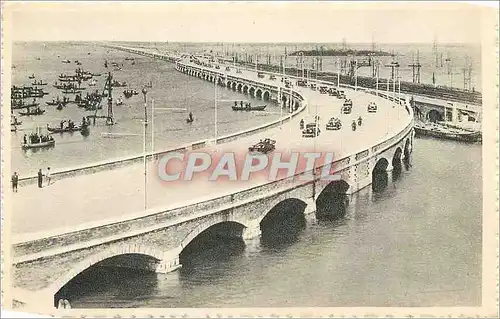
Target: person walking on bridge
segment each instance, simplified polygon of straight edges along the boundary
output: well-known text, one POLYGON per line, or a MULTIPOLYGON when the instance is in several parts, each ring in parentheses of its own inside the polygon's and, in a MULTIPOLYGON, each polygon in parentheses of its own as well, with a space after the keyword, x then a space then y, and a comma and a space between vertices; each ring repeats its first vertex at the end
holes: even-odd
POLYGON ((47 172, 45 176, 46 176, 47 181, 47 185, 48 187, 51 183, 51 176, 50 167, 48 167, 47 170, 47 172))

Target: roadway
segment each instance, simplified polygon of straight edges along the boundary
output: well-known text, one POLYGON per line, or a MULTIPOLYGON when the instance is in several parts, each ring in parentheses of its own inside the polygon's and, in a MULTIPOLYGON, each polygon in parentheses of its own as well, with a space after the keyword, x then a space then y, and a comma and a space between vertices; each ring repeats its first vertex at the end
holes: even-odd
MULTIPOLYGON (((144 164, 134 164, 122 168, 63 179, 39 189, 36 184, 25 186, 12 196, 12 230, 15 242, 44 237, 127 219, 147 214, 144 207, 144 164)), ((223 144, 206 147, 206 152, 221 152, 228 151, 242 154, 246 153, 249 146, 264 138, 276 139, 276 151, 285 151, 316 150, 322 152, 334 152, 336 159, 365 149, 380 142, 400 132, 408 123, 410 119, 403 106, 395 107, 393 103, 380 97, 357 91, 346 89, 346 94, 353 102, 352 114, 341 114, 342 100, 305 88, 295 87, 308 101, 309 107, 300 115, 278 127, 223 144), (313 118, 315 114, 320 116, 321 134, 316 138, 302 138, 299 126, 299 120, 313 118), (325 126, 330 117, 338 117, 342 120, 343 128, 337 131, 326 131, 325 126), (352 131, 350 123, 359 116, 363 117, 363 125, 352 131), (374 100, 378 106, 378 113, 367 113, 367 104, 374 100)), ((249 188, 268 181, 262 176, 243 182, 208 182, 204 180, 185 182, 165 183, 157 177, 157 163, 148 163, 147 208, 149 212, 168 207, 172 208, 249 188)), ((247 79, 260 80, 255 72, 244 70, 242 75, 247 79)), ((265 83, 273 82, 266 77, 265 83)))

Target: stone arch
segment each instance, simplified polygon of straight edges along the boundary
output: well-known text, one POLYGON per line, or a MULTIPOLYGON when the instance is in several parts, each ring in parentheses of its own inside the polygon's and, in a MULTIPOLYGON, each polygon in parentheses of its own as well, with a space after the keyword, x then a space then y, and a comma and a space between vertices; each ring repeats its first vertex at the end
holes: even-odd
POLYGON ((296 237, 301 230, 306 226, 305 214, 307 203, 300 199, 291 197, 283 199, 276 204, 257 219, 261 234, 262 243, 270 242, 270 243, 287 241, 296 237))
POLYGON ((411 146, 412 148, 411 143, 409 136, 408 138, 406 138, 403 151, 403 161, 407 170, 409 169, 410 163, 410 155, 412 151, 411 146))
POLYGON ((237 82, 233 82, 231 87, 233 91, 234 90, 235 91, 237 87, 238 82, 237 84, 237 82))
POLYGON ((297 100, 295 100, 294 106, 294 110, 297 110, 300 106, 300 102, 297 100))
POLYGON ((229 90, 232 86, 232 81, 229 81, 229 79, 226 83, 226 86, 229 90))
POLYGON ((316 198, 316 217, 321 218, 335 219, 343 217, 345 215, 348 204, 348 200, 347 193, 350 186, 348 182, 344 180, 336 180, 329 183, 321 190, 316 198))
POLYGON ((74 278, 86 270, 89 269, 99 263, 117 256, 134 255, 140 258, 149 258, 158 262, 158 263, 164 259, 164 254, 162 251, 146 245, 126 244, 121 245, 112 245, 106 250, 91 255, 75 265, 68 271, 54 281, 46 290, 53 296, 59 292, 62 288, 74 278))
POLYGON ((387 172, 390 167, 389 162, 385 157, 380 157, 377 161, 372 171, 372 190, 376 192, 382 191, 383 190, 387 187, 388 183, 388 174, 387 172))
POLYGON ((242 83, 238 83, 237 86, 237 90, 238 92, 242 92, 243 83, 242 85, 242 83))
POLYGON ((262 89, 258 88, 255 93, 255 96, 260 99, 262 98, 262 93, 263 93, 262 89))
POLYGON ((250 96, 254 97, 255 95, 255 89, 256 91, 255 86, 254 88, 253 86, 249 88, 248 92, 250 96))
POLYGON ((270 100, 270 92, 267 90, 262 94, 262 98, 266 101, 270 100))
POLYGON ((203 222, 199 224, 190 232, 186 236, 181 242, 179 252, 182 252, 183 249, 197 237, 204 232, 214 226, 219 224, 226 223, 231 223, 240 225, 243 229, 247 228, 247 224, 243 221, 230 219, 223 215, 219 215, 211 218, 207 221, 203 222))
POLYGON ((433 109, 429 111, 426 116, 426 119, 430 121, 430 122, 434 122, 443 121, 445 115, 436 110, 433 109))
POLYGON ((403 165, 402 159, 403 155, 403 151, 401 147, 397 147, 394 153, 392 160, 392 165, 393 169, 392 172, 392 177, 393 181, 397 180, 399 177, 402 171, 402 163, 403 165))
POLYGON ((243 87, 242 91, 244 94, 248 94, 249 86, 245 84, 244 86, 243 84, 243 87))

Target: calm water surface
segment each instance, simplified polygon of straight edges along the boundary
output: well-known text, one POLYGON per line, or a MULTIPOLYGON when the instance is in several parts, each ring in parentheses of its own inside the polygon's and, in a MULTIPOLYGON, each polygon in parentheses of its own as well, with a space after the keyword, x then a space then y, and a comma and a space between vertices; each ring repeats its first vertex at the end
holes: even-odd
MULTIPOLYGON (((214 137, 214 97, 215 93, 214 86, 206 81, 176 72, 173 64, 135 55, 135 64, 124 58, 133 56, 124 52, 106 49, 90 44, 29 42, 31 43, 15 43, 13 50, 13 85, 29 85, 34 81, 27 77, 34 74, 37 81, 41 79, 49 84, 42 88, 50 94, 38 100, 46 111, 42 116, 18 117, 18 109, 13 112, 23 123, 17 132, 11 133, 12 139, 11 149, 12 169, 20 173, 21 177, 34 174, 41 168, 51 167, 53 171, 95 162, 140 154, 143 150, 143 129, 144 107, 142 94, 124 100, 122 93, 125 88, 115 88, 112 93, 115 100, 121 96, 125 102, 125 106, 115 106, 113 111, 118 125, 106 126, 103 120, 90 127, 90 134, 87 138, 78 133, 53 134, 57 144, 54 148, 24 151, 21 147, 23 135, 34 131, 40 126, 45 134, 45 125, 58 126, 61 120, 70 119, 79 124, 83 116, 94 114, 94 111, 86 111, 75 104, 69 104, 59 112, 55 106, 48 106, 44 103, 58 97, 62 99, 62 92, 52 86, 61 73, 74 74, 75 69, 79 67, 94 73, 105 73, 111 70, 115 80, 128 82, 128 88, 140 91, 147 82, 152 81, 154 87, 148 91, 148 99, 154 99, 156 109, 154 122, 155 150, 162 150, 175 147, 185 143, 214 137), (190 110, 195 118, 195 123, 187 124, 185 120, 190 110), (116 62, 122 67, 122 71, 112 71, 111 62, 116 62), (112 138, 103 137, 102 133, 113 133, 112 138), (109 68, 104 67, 104 59, 108 60, 109 68), (83 65, 77 66, 74 62, 78 59, 83 65), (72 63, 61 63, 68 58, 72 63), (177 110, 165 110, 165 108, 174 108, 177 110)), ((217 95, 219 100, 246 100, 255 105, 268 104, 265 112, 234 112, 231 108, 232 102, 218 102, 218 134, 221 136, 270 122, 279 117, 279 106, 258 100, 218 86, 217 95)), ((106 79, 104 75, 96 78, 99 83, 94 87, 89 87, 85 81, 81 85, 88 88, 82 92, 102 90, 106 79)), ((151 136, 152 124, 147 128, 147 149, 151 150, 151 136)), ((148 117, 151 124, 152 108, 149 102, 148 109, 148 117)), ((74 100, 75 95, 67 95, 70 99, 74 100)), ((101 114, 106 114, 106 104, 101 114)))
POLYGON ((306 227, 297 234, 281 242, 260 242, 247 246, 237 241, 227 241, 192 255, 180 270, 167 275, 96 267, 79 279, 80 283, 67 286, 66 296, 74 307, 203 307, 372 306, 478 306, 481 302, 481 245, 482 201, 481 146, 426 139, 416 139, 411 169, 402 171, 400 178, 380 193, 373 193, 370 186, 353 197, 345 218, 337 221, 317 221, 312 217, 308 219, 306 227))

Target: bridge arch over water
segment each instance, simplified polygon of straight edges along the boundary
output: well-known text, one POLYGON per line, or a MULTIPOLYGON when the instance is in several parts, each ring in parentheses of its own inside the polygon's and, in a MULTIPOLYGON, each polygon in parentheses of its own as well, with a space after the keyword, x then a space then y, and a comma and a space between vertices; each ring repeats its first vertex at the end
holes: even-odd
POLYGON ((262 89, 258 88, 255 93, 255 96, 260 99, 262 99, 262 93, 263 93, 262 89))
POLYGON ((145 270, 150 271, 156 271, 165 257, 164 252, 152 247, 144 245, 111 245, 108 249, 89 256, 82 261, 72 266, 69 271, 65 272, 62 276, 59 277, 44 291, 54 298, 54 305, 60 300, 58 295, 64 287, 72 282, 76 278, 87 272, 92 271, 95 267, 108 266, 123 268, 128 268, 145 270))
POLYGON ((350 186, 348 182, 344 180, 330 181, 321 191, 316 199, 316 216, 320 218, 324 217, 327 218, 332 218, 334 219, 343 217, 345 215, 348 204, 348 200, 347 193, 350 186))

